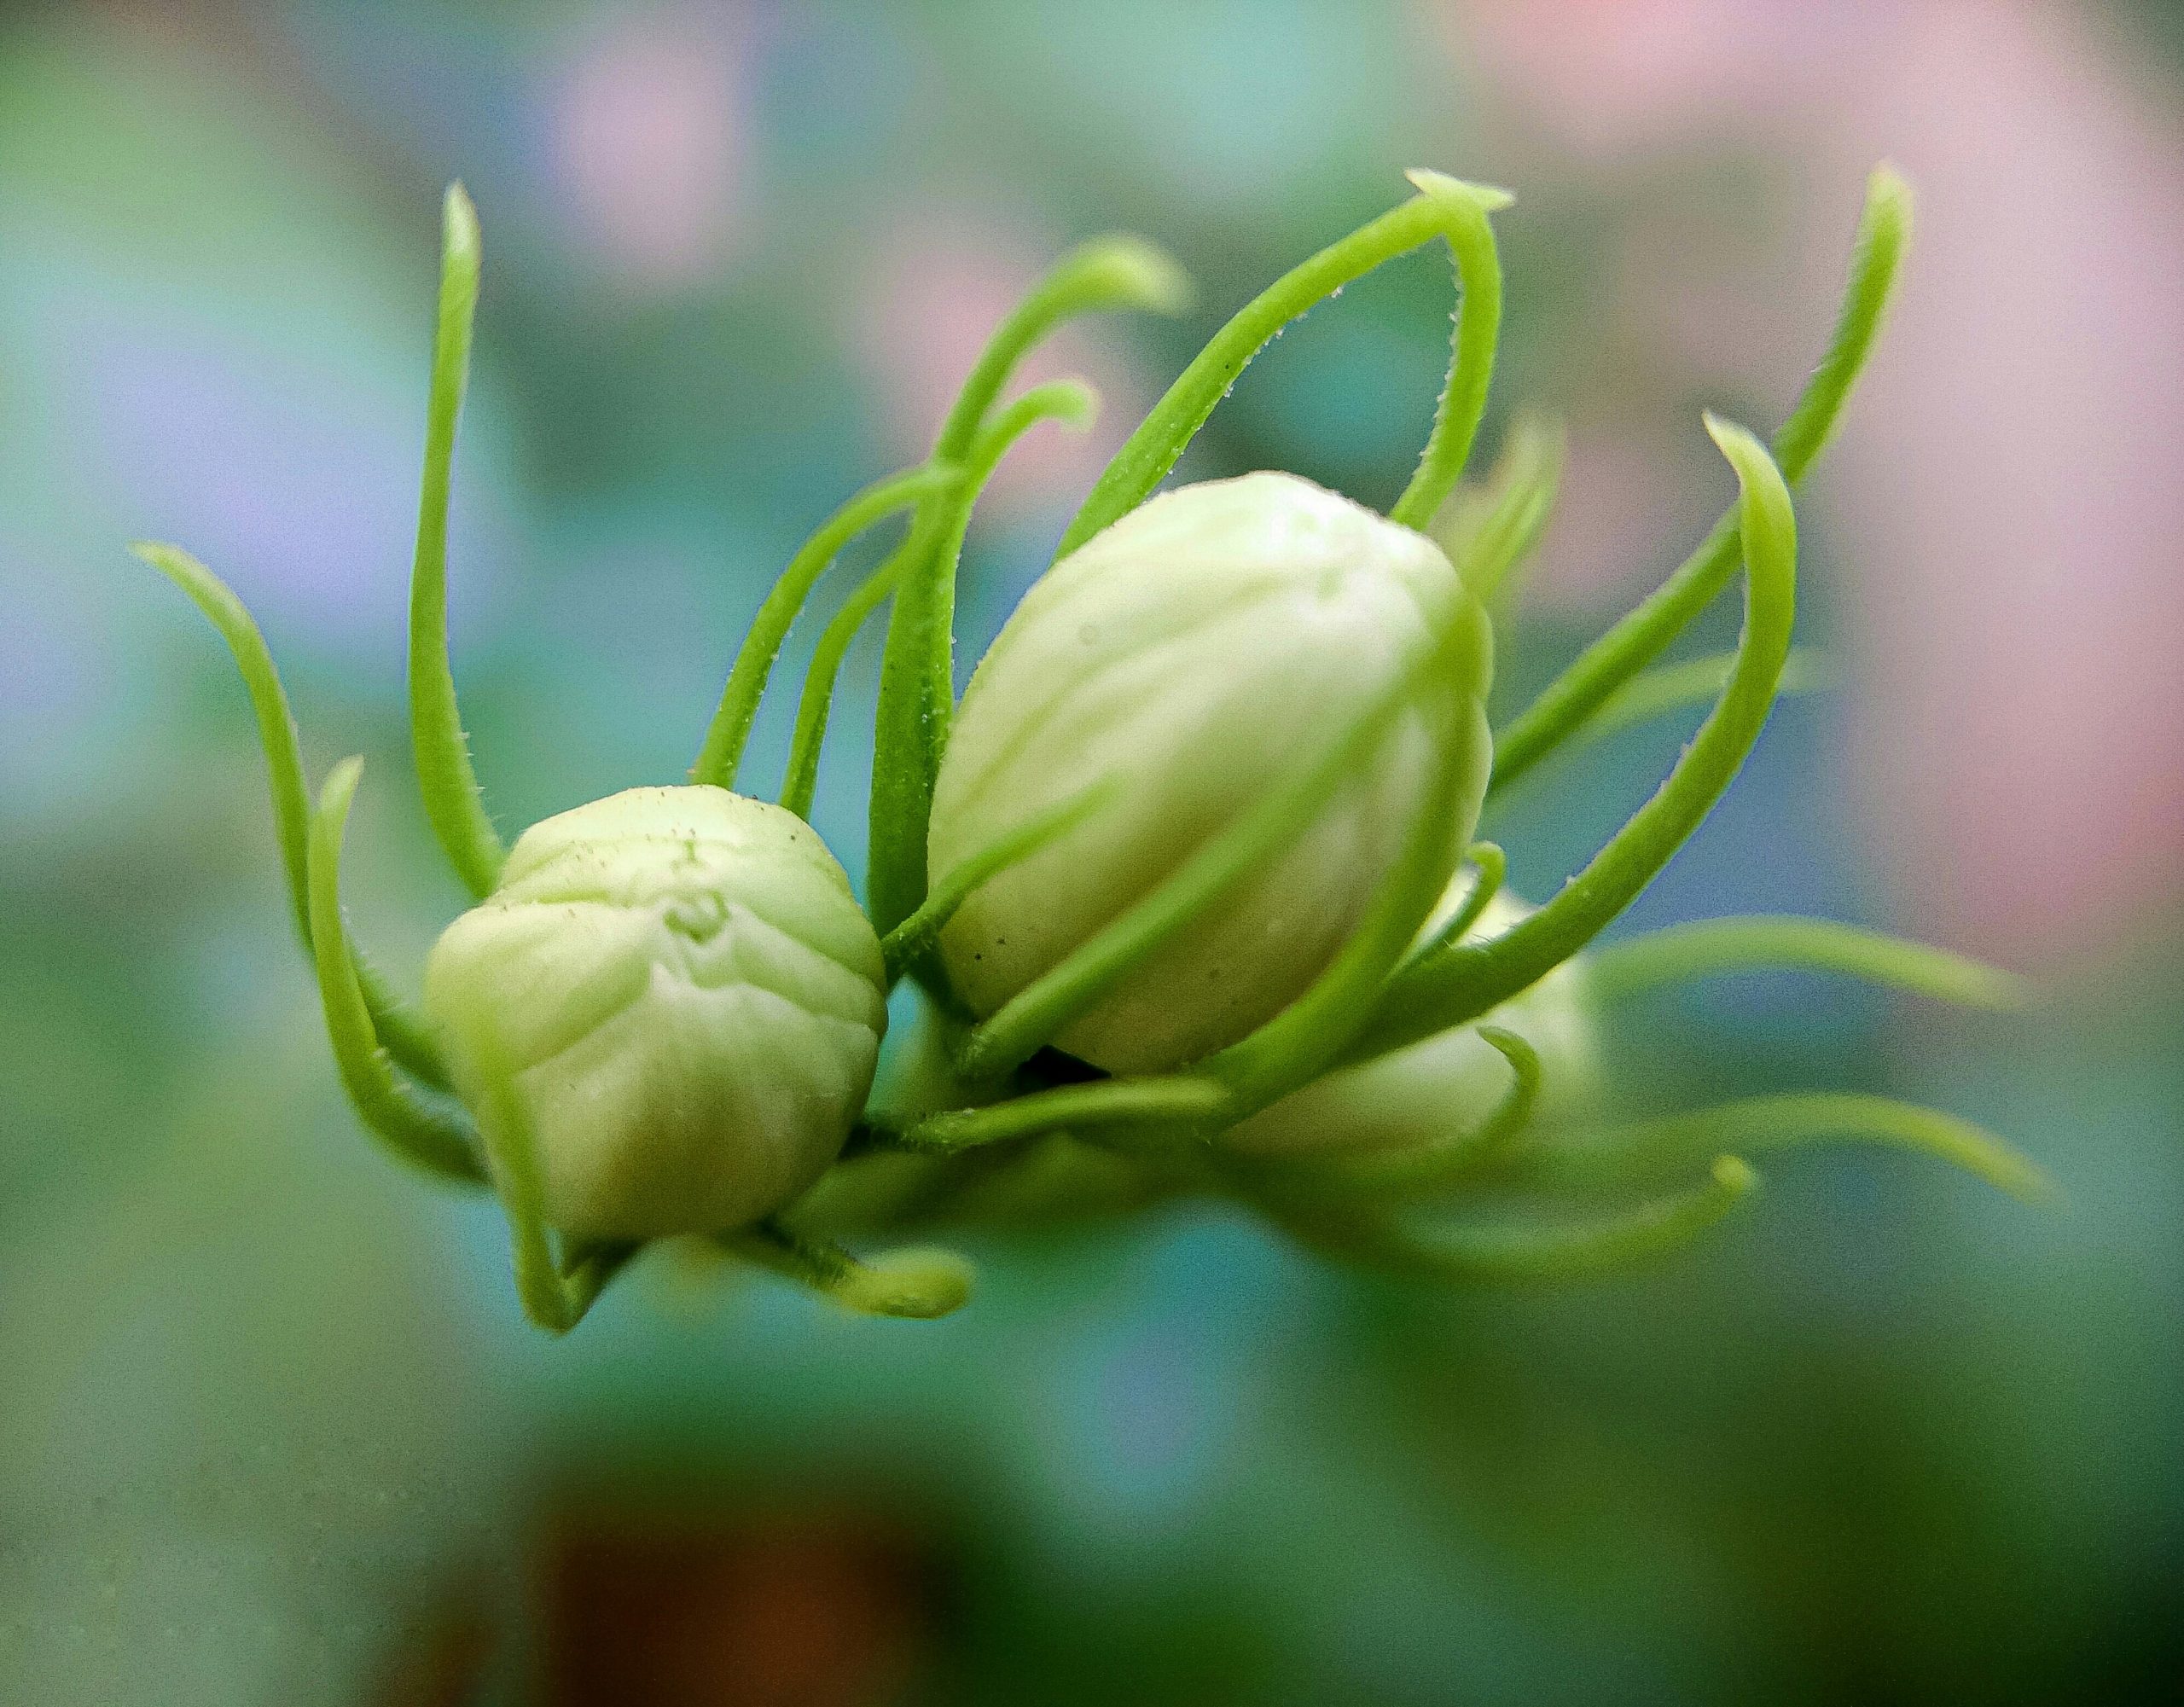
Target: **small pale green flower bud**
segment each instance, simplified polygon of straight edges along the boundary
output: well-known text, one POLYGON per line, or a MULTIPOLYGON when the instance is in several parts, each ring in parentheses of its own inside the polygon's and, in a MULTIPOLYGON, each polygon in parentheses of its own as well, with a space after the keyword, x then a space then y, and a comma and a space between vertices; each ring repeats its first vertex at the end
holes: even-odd
POLYGON ((928 852, 933 878, 1102 781, 1116 796, 1043 851, 984 884, 955 916, 939 940, 948 976, 974 1012, 988 1015, 1147 893, 1384 698, 1432 636, 1456 624, 1464 708, 1455 731, 1423 704, 1404 709, 1374 753, 1285 846, 1130 972, 1055 1039, 1060 1048, 1114 1072, 1160 1071, 1237 1041, 1301 994, 1341 948, 1391 868, 1434 777, 1439 740, 1465 740, 1474 777, 1447 831, 1453 845, 1469 838, 1490 761, 1482 701, 1491 677, 1491 636, 1486 617, 1432 541, 1304 479, 1265 472, 1159 495, 1091 539, 1032 587, 976 671, 954 724, 935 790, 928 852))
POLYGON ((515 843, 496 892, 449 927, 427 960, 424 1002, 444 1036, 452 1079, 466 1103, 485 1108, 494 1062, 504 1063, 534 1133, 549 1220, 568 1234, 637 1238, 735 1228, 775 1211, 811 1183, 835 1159, 870 1088, 886 1016, 880 947, 841 869, 814 831, 784 809, 708 787, 636 788, 539 822, 515 843))
MULTIPOLYGON (((1449 1141, 1477 1131, 1491 1118, 1511 1087, 1510 1063, 1477 1032, 1480 1023, 1512 1031, 1532 1047, 1541 1060, 1540 1094, 1532 1118, 1551 1120, 1583 1100, 1597 1071, 1597 1040, 1582 955, 1564 962, 1536 984, 1475 1022, 1450 1029, 1374 1060, 1328 1074, 1255 1114, 1227 1133, 1222 1141, 1240 1153, 1269 1158, 1386 1155, 1449 1141)), ((1468 942, 1500 936, 1533 909, 1504 893, 1495 896, 1464 938, 1468 942)), ((1461 899, 1465 882, 1458 882, 1443 903, 1437 917, 1446 920, 1461 899)))

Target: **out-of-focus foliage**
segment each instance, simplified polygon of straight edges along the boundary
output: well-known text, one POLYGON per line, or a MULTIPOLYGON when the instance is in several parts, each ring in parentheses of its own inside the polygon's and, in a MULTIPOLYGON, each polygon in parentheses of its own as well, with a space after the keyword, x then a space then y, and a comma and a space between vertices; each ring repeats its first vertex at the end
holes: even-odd
MULTIPOLYGON (((356 922, 390 968, 411 968, 457 901, 408 794, 397 659, 427 357, 438 189, 460 174, 484 210, 491 247, 451 549, 456 665, 490 795, 506 827, 683 768, 742 625, 797 538, 840 496, 921 443, 969 354, 1020 283, 1078 236, 1134 226, 1177 252, 1202 286, 1196 317, 1101 327, 1062 353, 1110 396, 1095 449, 1034 439, 973 532, 961 629, 967 663, 1045 558, 1097 460, 1228 308, 1305 250, 1386 205, 1413 163, 1511 180, 1509 340, 1489 438, 1519 404, 1582 398, 1564 540, 1501 681, 1507 711, 1598 624, 1585 587, 1660 573, 1723 495, 1628 423, 1688 421, 1701 401, 1769 422, 1795 386, 1748 294, 1840 248, 1867 154, 1693 98, 1688 125, 1589 154, 1527 120, 1520 61, 1482 49, 1552 6, 1351 3, 362 7, 294 4, 34 9, 0 22, 0 1696, 53 1703, 485 1699, 541 1663, 570 1699, 1375 1701, 2117 1699, 2177 1669, 2184 1542, 2184 1087, 2174 915, 2129 913, 2029 1019, 1949 1018, 1804 980, 1740 978, 1623 1013, 1611 1074, 1633 1112, 1770 1088, 1864 1087, 1958 1107, 2013 1136, 2058 1176, 2065 1201, 2045 1214, 1875 1154, 1778 1164, 1745 1228, 1647 1276, 1567 1292, 1435 1298, 1320 1269, 1237 1222, 1178 1215, 1061 1248, 994 1242, 977 1307, 931 1327, 840 1320, 788 1292, 652 1263, 565 1344, 525 1333, 490 1209, 421 1195, 340 1114, 299 955, 281 930, 274 844, 241 691, 191 612, 119 548, 140 533, 190 537, 258 611, 305 714, 310 764, 362 749, 380 776, 351 836, 356 922), (1647 340, 1631 306, 1706 337, 1647 340)), ((1920 551, 1876 566, 1873 497, 1950 477, 1972 450, 1937 436, 1899 480, 1815 485, 1805 636, 1842 652, 1847 688, 1786 703, 1742 781, 1632 923, 1764 907, 1866 916, 1923 893, 1876 863, 1890 833, 1844 777, 1893 680, 1858 671, 1876 580, 1920 586, 1920 551)), ((1384 504, 1404 479, 1446 349, 1446 267, 1423 258, 1360 283, 1255 366, 1190 456, 1195 474, 1283 467, 1384 504)), ((1677 739, 1655 730, 1589 747, 1490 827, 1537 894, 1644 795, 1677 739)), ((857 870, 872 655, 846 678, 819 827, 857 870)), ((2021 73, 2120 107, 2152 71, 2059 52, 2021 73)), ((1760 28, 1767 6, 1693 3, 1694 38, 1760 28)), ((1786 348, 1814 347, 1825 270, 1782 313, 1786 348)), ((2150 177, 2175 171, 2174 116, 2130 129, 2150 177)), ((1949 656, 1973 618, 1943 601, 1920 645, 1949 656)), ((768 776, 787 734, 770 706, 754 752, 768 776)), ((1941 249, 1934 289, 2009 289, 1951 270, 1941 249)), ((2010 4, 2051 35, 2082 9, 2010 4)))

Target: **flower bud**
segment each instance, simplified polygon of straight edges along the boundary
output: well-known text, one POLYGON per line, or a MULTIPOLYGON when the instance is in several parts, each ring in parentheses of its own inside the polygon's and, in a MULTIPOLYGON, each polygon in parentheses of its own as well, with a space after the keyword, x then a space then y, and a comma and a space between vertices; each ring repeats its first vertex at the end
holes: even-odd
POLYGON ((453 1083, 472 1108, 487 1107, 492 1073, 505 1071, 533 1134, 549 1220, 569 1234, 637 1238, 735 1228, 775 1211, 812 1182, 837 1156, 870 1087, 886 1015, 880 948, 841 869, 812 829, 784 809, 708 786, 636 788, 541 822, 515 843, 495 893, 448 928, 427 959, 424 1003, 444 1037, 453 1083))
MULTIPOLYGON (((1386 1155, 1460 1139, 1479 1130, 1494 1114, 1512 1085, 1512 1068, 1505 1057, 1478 1034, 1479 1023, 1507 1030, 1533 1047, 1541 1065, 1540 1095, 1531 1114, 1550 1120, 1583 1100, 1596 1071, 1597 1044, 1582 957, 1565 961, 1537 983, 1472 1023, 1460 1025, 1374 1060, 1328 1074, 1256 1113, 1225 1134, 1222 1142, 1239 1153, 1268 1158, 1386 1155)), ((1500 936, 1533 909, 1504 893, 1493 897, 1464 938, 1477 942, 1500 936)), ((1459 880, 1437 911, 1437 920, 1451 916, 1469 880, 1459 880)))
POLYGON ((1491 674, 1489 622, 1439 549, 1424 536, 1297 477, 1263 473, 1181 488, 1151 499, 1060 561, 1030 590, 975 671, 954 724, 935 789, 927 855, 933 880, 1031 820, 1105 782, 1113 798, 1039 852, 982 885, 941 933, 941 954, 954 989, 978 1014, 990 1014, 1130 907, 1381 701, 1432 638, 1455 625, 1461 708, 1452 733, 1440 700, 1403 708, 1372 755, 1270 858, 1165 940, 1056 1036, 1056 1046, 1112 1072, 1157 1072, 1235 1042, 1292 1001, 1323 971, 1359 921, 1433 784, 1439 740, 1467 742, 1474 776, 1447 830, 1453 845, 1468 839, 1490 765, 1483 700, 1491 674))

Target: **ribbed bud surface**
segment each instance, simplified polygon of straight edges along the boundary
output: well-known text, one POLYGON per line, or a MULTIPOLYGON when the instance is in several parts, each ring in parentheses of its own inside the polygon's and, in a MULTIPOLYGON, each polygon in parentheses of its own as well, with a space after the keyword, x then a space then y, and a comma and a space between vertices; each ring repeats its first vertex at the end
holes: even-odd
POLYGON ((811 828, 783 809, 709 787, 636 788, 539 822, 514 845, 497 891, 449 927, 427 962, 426 1007, 444 1034, 456 1089, 474 1110, 487 1107, 491 1062, 505 1060, 536 1135, 551 1222, 570 1234, 640 1237, 737 1228, 776 1209, 814 1181, 834 1158, 869 1089, 886 1016, 880 947, 838 864, 811 828))

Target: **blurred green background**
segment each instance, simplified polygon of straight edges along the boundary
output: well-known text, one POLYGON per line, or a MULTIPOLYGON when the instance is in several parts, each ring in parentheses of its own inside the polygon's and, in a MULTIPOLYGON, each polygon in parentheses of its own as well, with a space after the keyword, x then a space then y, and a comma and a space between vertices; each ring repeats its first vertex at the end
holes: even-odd
MULTIPOLYGON (((2184 844, 2184 59, 2174 7, 2015 0, 1270 0, 660 5, 109 3, 0 14, 0 1694, 22 1703, 1815 1702, 2129 1700, 2184 1672, 2184 1064, 2178 896, 2184 844), (2036 973, 2051 994, 2036 1014, 1964 1019, 1808 979, 1727 980, 1621 1015, 1617 1083, 1634 1108, 1777 1087, 1874 1088, 1985 1119, 2053 1171, 2065 1201, 2036 1212, 1934 1168, 1877 1153, 1783 1158, 1756 1204, 1701 1249, 1640 1274, 1555 1292, 1441 1295, 1321 1268, 1237 1216, 1191 1211, 1058 1242, 987 1241, 973 1307, 935 1326, 851 1321, 799 1295, 655 1257, 563 1344, 523 1327, 491 1209, 438 1196, 374 1154, 342 1106, 282 905, 260 765, 228 658, 185 603, 121 549, 139 534, 186 542, 252 603, 289 679, 311 766, 369 755, 348 878, 359 932, 402 970, 458 906, 408 784, 401 637, 443 183, 464 177, 484 213, 488 263, 454 520, 456 661, 491 805, 508 827, 687 765, 741 629, 801 533, 853 487, 915 453, 1013 293, 1073 240, 1126 226, 1171 247, 1203 287, 1190 320, 1094 325, 1054 353, 1108 397, 1091 442, 1034 436, 982 510, 965 569, 966 661, 1038 570, 1098 462, 1227 310, 1299 256, 1393 202, 1412 164, 1508 183, 1509 333, 1489 438, 1525 404, 1571 420, 1569 492, 1502 676, 1512 704, 1669 567, 1727 496, 1697 410, 1774 424, 1822 340, 1865 168, 1891 154, 1922 188, 1924 226, 1898 322, 1809 500, 1806 627, 1847 682, 1784 707, 1745 778, 1631 922, 1783 908, 1893 925, 2036 973)), ((1190 472, 1284 467, 1385 503, 1421 441, 1447 335, 1443 258, 1391 266, 1290 333, 1213 418, 1190 472)), ((1519 887, 1542 894, 1652 787, 1682 732, 1627 734, 1543 775, 1497 825, 1519 887)), ((858 868, 873 651, 845 688, 818 822, 858 868)), ((768 708, 758 774, 780 764, 787 717, 768 708)))

